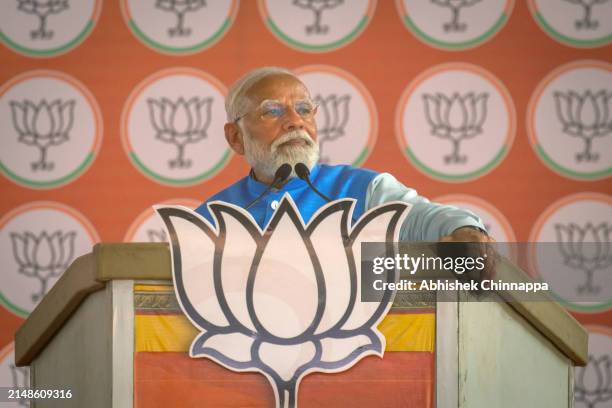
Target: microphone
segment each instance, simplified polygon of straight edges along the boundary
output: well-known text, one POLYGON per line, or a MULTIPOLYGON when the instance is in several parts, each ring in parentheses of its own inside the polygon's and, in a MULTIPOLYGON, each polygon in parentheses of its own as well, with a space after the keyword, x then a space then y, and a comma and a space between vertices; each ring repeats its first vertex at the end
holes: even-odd
POLYGON ((299 163, 295 164, 294 169, 296 174, 300 179, 304 180, 313 191, 327 202, 333 201, 328 197, 319 191, 312 183, 309 176, 310 172, 309 168, 303 163, 299 163))
MULTIPOLYGON (((300 179, 304 180, 307 184, 315 193, 328 202, 332 202, 332 199, 325 195, 316 188, 312 183, 310 179, 310 170, 305 164, 300 162, 294 165, 294 170, 296 174, 300 179)), ((351 216, 352 222, 356 223, 358 221, 353 217, 351 216)), ((344 240, 348 241, 348 236, 343 235, 344 240)))
POLYGON ((248 204, 245 208, 247 210, 263 198, 273 188, 278 184, 284 182, 288 178, 292 171, 291 165, 287 163, 284 163, 277 169, 274 175, 274 178, 272 182, 261 194, 248 204))

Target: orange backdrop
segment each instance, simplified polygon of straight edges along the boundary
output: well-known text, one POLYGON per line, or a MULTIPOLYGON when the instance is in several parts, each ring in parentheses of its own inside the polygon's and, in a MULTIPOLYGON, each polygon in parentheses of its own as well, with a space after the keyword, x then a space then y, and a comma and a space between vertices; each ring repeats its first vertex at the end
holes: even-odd
MULTIPOLYGON (((78 43, 59 52, 29 49, 40 46, 27 34, 35 29, 38 21, 25 0, 0 6, 6 15, 0 20, 1 143, 0 212, 5 246, 3 265, 11 259, 11 212, 31 202, 49 201, 77 209, 99 235, 90 240, 122 241, 133 224, 153 204, 178 199, 197 204, 249 172, 243 157, 232 156, 216 169, 217 173, 190 186, 161 183, 145 176, 128 156, 121 140, 122 113, 131 94, 145 79, 165 69, 194 68, 228 88, 238 77, 256 66, 272 65, 298 69, 311 65, 333 67, 356 79, 370 96, 375 108, 369 119, 377 125, 363 146, 374 143, 361 166, 392 174, 427 197, 469 196, 494 207, 507 221, 517 242, 543 236, 533 236, 533 227, 549 206, 576 193, 597 193, 604 210, 597 210, 592 223, 607 223, 609 229, 612 163, 606 133, 593 142, 593 151, 600 156, 589 164, 598 175, 573 176, 544 162, 528 138, 529 102, 540 85, 560 68, 579 61, 595 61, 602 79, 612 72, 612 1, 593 8, 592 22, 582 22, 580 7, 568 3, 561 6, 569 25, 556 21, 540 8, 542 1, 499 1, 502 9, 479 9, 479 2, 463 7, 458 21, 469 25, 461 32, 460 27, 448 28, 449 38, 458 38, 454 43, 432 38, 443 24, 450 24, 450 9, 428 2, 378 0, 347 3, 323 11, 320 25, 328 25, 328 34, 358 17, 351 39, 325 42, 325 33, 307 35, 302 28, 315 20, 309 0, 297 1, 285 19, 277 16, 286 12, 276 2, 243 0, 230 3, 227 25, 219 29, 220 34, 204 46, 183 46, 187 51, 152 45, 129 28, 127 14, 133 17, 131 24, 144 32, 150 25, 151 37, 164 35, 174 22, 170 17, 163 28, 141 22, 150 17, 161 19, 165 1, 159 0, 155 12, 148 15, 141 10, 144 7, 155 8, 155 2, 91 1, 90 32, 82 35, 78 43), (506 153, 479 177, 454 180, 429 174, 408 157, 403 147, 423 148, 420 136, 404 136, 396 124, 402 114, 401 97, 417 77, 442 64, 467 64, 488 73, 503 85, 515 113, 515 124, 506 153), (35 105, 43 98, 12 87, 15 78, 34 70, 49 70, 69 75, 93 94, 101 115, 101 143, 92 163, 76 177, 62 184, 40 188, 21 181, 9 173, 18 171, 10 156, 20 155, 25 143, 17 144, 15 117, 11 120, 10 102, 31 99, 35 105), (476 39, 469 39, 469 30, 482 26, 485 15, 501 15, 498 24, 476 39), (292 37, 292 26, 299 26, 298 39, 283 39, 274 29, 292 37), (299 41, 318 41, 324 45, 305 47, 299 41), (422 16, 430 12, 435 25, 422 16)), ((27 308, 12 297, 23 277, 14 267, 3 268, 1 284, 0 349, 12 343, 14 333, 27 314, 27 308)), ((610 300, 594 310, 570 309, 582 324, 612 327, 610 300)), ((206 6, 185 15, 185 26, 194 32, 206 29, 206 6)), ((47 28, 56 32, 49 42, 62 35, 62 26, 56 22, 71 10, 58 11, 48 17, 47 28)), ((584 87, 612 94, 611 81, 585 85, 575 92, 590 101, 584 87)), ((222 143, 222 122, 212 120, 206 140, 222 143)), ((482 147, 476 138, 495 133, 494 124, 474 138, 473 155, 482 147)), ((612 118, 612 97, 590 109, 607 109, 612 118)), ((350 134, 338 139, 335 152, 349 145, 350 134)), ((580 82, 558 82, 558 90, 567 96, 570 84, 580 82)), ((577 115, 583 124, 594 120, 579 108, 577 115)), ((560 158, 567 140, 578 140, 559 134, 560 158)), ((430 134, 432 151, 442 142, 430 134)), ((494 90, 489 92, 490 112, 493 112, 494 90)), ((467 92, 457 83, 459 96, 467 92)), ((160 151, 174 148, 160 143, 160 151)), ((50 158, 59 147, 49 147, 50 158)), ((24 104, 11 108, 18 114, 24 104)), ((363 120, 356 115, 349 120, 363 120)))

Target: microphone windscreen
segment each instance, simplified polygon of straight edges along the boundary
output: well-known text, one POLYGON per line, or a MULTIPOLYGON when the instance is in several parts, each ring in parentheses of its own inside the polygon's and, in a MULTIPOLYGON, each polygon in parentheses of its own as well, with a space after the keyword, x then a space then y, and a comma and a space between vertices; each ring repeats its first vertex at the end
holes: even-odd
POLYGON ((294 169, 296 174, 299 178, 304 180, 309 178, 310 171, 307 166, 303 163, 299 163, 295 164, 294 169))
POLYGON ((292 169, 290 164, 286 163, 284 163, 279 167, 275 173, 274 179, 278 181, 276 182, 281 182, 287 179, 291 173, 292 169))

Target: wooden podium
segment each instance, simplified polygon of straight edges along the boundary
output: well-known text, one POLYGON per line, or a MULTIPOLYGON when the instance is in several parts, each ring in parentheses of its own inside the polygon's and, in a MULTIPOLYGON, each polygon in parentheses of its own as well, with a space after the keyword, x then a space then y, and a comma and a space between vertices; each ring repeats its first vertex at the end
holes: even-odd
MULTIPOLYGON (((74 397, 69 400, 35 400, 34 407, 113 407, 274 406, 272 391, 264 377, 256 373, 234 373, 207 359, 189 359, 187 351, 196 331, 182 314, 173 293, 168 244, 122 244, 96 244, 93 252, 77 258, 16 333, 15 362, 21 366, 30 366, 31 387, 39 389, 71 389, 74 397)), ((300 386, 298 407, 451 407, 514 408, 573 407, 573 367, 587 362, 587 334, 574 318, 555 302, 436 302, 434 292, 432 298, 407 299, 397 295, 392 311, 378 327, 388 340, 384 359, 368 356, 346 372, 335 374, 316 373, 307 376, 300 386)), ((498 267, 498 273, 507 279, 525 280, 525 274, 505 260, 498 267)))

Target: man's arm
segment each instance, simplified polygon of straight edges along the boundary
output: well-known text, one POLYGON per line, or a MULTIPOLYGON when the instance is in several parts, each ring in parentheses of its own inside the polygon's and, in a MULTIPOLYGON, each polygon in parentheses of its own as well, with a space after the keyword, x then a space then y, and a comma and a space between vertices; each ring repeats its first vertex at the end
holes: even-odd
POLYGON ((469 211, 452 206, 433 203, 417 194, 416 190, 406 187, 391 175, 387 173, 382 173, 373 179, 367 189, 365 207, 366 211, 383 203, 393 201, 400 201, 412 204, 413 208, 400 230, 400 241, 437 241, 441 240, 450 241, 488 241, 484 226, 479 217, 469 211))

